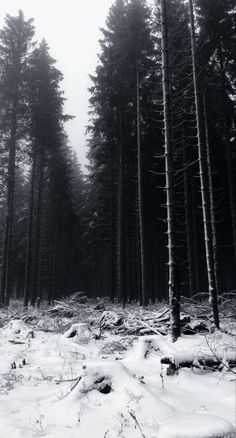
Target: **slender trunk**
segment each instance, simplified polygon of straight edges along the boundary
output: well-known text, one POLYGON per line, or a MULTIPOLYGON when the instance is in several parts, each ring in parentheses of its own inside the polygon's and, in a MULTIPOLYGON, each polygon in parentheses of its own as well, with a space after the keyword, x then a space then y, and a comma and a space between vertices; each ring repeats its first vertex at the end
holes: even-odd
POLYGON ((196 50, 196 44, 195 27, 193 9, 193 4, 192 0, 189 0, 190 14, 190 26, 191 40, 192 60, 193 78, 195 105, 198 146, 198 156, 200 176, 201 190, 202 204, 204 228, 205 248, 208 279, 208 285, 209 299, 212 306, 214 321, 216 327, 219 328, 218 300, 214 272, 213 253, 211 241, 211 221, 207 191, 207 177, 204 160, 204 144, 202 136, 200 108, 200 93, 197 73, 196 50))
POLYGON ((14 215, 14 205, 15 183, 15 171, 16 149, 16 138, 17 120, 17 116, 16 107, 17 103, 15 101, 12 117, 12 122, 9 154, 8 175, 7 202, 6 227, 5 236, 4 253, 2 275, 2 285, 5 305, 8 306, 11 294, 11 285, 12 283, 11 278, 13 274, 12 269, 12 249, 13 237, 14 215))
POLYGON ((204 120, 205 130, 205 140, 206 144, 207 162, 208 178, 209 188, 210 211, 211 221, 211 225, 212 245, 213 255, 214 271, 216 290, 218 296, 219 291, 218 284, 218 274, 217 251, 217 237, 215 221, 214 201, 213 188, 212 168, 211 163, 210 150, 209 139, 208 126, 206 106, 205 95, 203 95, 204 120))
POLYGON ((49 304, 53 303, 55 295, 56 277, 56 269, 57 249, 57 228, 55 225, 55 229, 53 234, 53 238, 51 255, 51 259, 50 276, 50 289, 48 295, 48 302, 49 304))
POLYGON ((3 240, 2 250, 2 254, 1 279, 1 304, 4 305, 5 303, 5 290, 6 272, 6 264, 7 246, 7 239, 8 233, 7 224, 7 220, 6 222, 6 229, 4 233, 3 240))
POLYGON ((162 76, 163 92, 164 114, 165 146, 165 163, 166 185, 167 213, 167 220, 168 228, 167 232, 168 238, 168 263, 169 271, 168 275, 169 295, 169 300, 171 312, 171 329, 173 342, 180 336, 180 295, 179 284, 176 265, 175 254, 175 241, 174 218, 175 213, 174 206, 174 195, 173 172, 173 156, 171 140, 172 139, 171 118, 171 106, 169 74, 168 33, 168 29, 166 7, 166 0, 161 0, 161 19, 162 41, 162 76))
POLYGON ((140 119, 140 83, 139 64, 137 59, 136 66, 136 98, 137 104, 136 108, 137 126, 137 147, 138 169, 138 211, 139 233, 140 253, 141 275, 141 286, 142 304, 146 307, 148 303, 148 300, 146 288, 145 274, 145 262, 144 239, 144 234, 143 211, 143 201, 142 178, 142 168, 141 145, 140 119))
POLYGON ((117 296, 118 302, 122 302, 124 297, 124 293, 123 262, 124 253, 123 240, 123 193, 123 150, 122 127, 121 100, 121 98, 119 98, 119 104, 118 113, 119 135, 118 152, 119 156, 118 161, 118 175, 117 198, 117 296))
POLYGON ((189 178, 187 166, 187 155, 186 146, 184 143, 183 150, 183 155, 184 177, 184 199, 185 221, 186 233, 187 255, 188 281, 188 286, 189 290, 188 292, 188 296, 192 297, 195 293, 195 280, 194 271, 193 248, 192 241, 191 218, 191 208, 189 178))
POLYGON ((110 298, 111 302, 114 302, 116 287, 116 280, 115 276, 116 270, 116 234, 115 213, 115 181, 114 160, 114 149, 113 152, 111 167, 111 237, 110 235, 111 243, 111 254, 110 269, 111 277, 110 288, 111 286, 110 298))
POLYGON ((30 195, 29 209, 28 216, 28 225, 27 238, 26 261, 25 275, 24 298, 24 307, 28 307, 28 303, 30 290, 31 270, 31 266, 32 258, 31 260, 32 252, 33 227, 34 208, 35 196, 35 183, 36 169, 37 147, 35 142, 33 156, 32 170, 31 174, 30 195))
POLYGON ((199 293, 200 288, 199 287, 199 263, 198 238, 197 219, 196 204, 196 200, 194 188, 194 184, 193 175, 191 178, 191 207, 192 227, 192 231, 193 251, 194 267, 195 287, 195 293, 199 293))
POLYGON ((39 168, 37 197, 36 214, 35 234, 34 257, 33 256, 34 266, 32 280, 31 304, 34 306, 36 298, 36 295, 39 289, 41 267, 40 266, 40 243, 41 239, 42 217, 42 203, 43 187, 44 165, 44 154, 42 151, 39 161, 39 168))

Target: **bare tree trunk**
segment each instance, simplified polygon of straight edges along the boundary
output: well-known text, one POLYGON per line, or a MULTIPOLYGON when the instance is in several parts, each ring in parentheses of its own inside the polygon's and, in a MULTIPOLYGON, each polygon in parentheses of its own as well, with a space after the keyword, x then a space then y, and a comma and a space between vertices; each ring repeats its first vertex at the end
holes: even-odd
POLYGON ((17 113, 16 109, 17 103, 17 99, 14 103, 14 107, 12 117, 12 121, 10 143, 9 157, 8 170, 8 177, 7 200, 6 230, 5 233, 5 243, 3 263, 2 276, 3 276, 2 283, 4 298, 4 303, 8 307, 11 293, 11 276, 13 275, 12 268, 12 247, 13 235, 14 213, 14 206, 15 184, 15 170, 16 148, 16 140, 17 118, 17 113))
POLYGON ((145 261, 144 238, 143 210, 143 201, 142 178, 142 168, 141 145, 140 118, 140 80, 139 63, 137 58, 136 63, 136 101, 137 107, 136 105, 137 128, 137 147, 138 169, 138 211, 139 233, 140 254, 141 274, 141 293, 142 305, 147 306, 148 302, 146 287, 145 274, 146 276, 145 269, 145 261))
POLYGON ((26 261, 25 275, 24 296, 24 307, 28 307, 28 304, 30 289, 31 270, 32 264, 32 251, 33 229, 34 208, 35 198, 35 188, 36 166, 37 150, 37 146, 35 143, 34 147, 33 156, 32 170, 31 175, 30 194, 30 198, 28 216, 28 225, 27 238, 26 261))
POLYGON ((55 229, 53 234, 52 243, 51 257, 50 276, 50 281, 48 295, 48 302, 49 304, 53 303, 55 295, 56 279, 56 269, 57 249, 57 234, 58 236, 57 230, 57 226, 55 226, 55 229))
POLYGON ((122 127, 122 120, 121 97, 120 95, 119 100, 118 117, 119 133, 118 152, 119 156, 118 161, 118 175, 117 198, 117 296, 118 302, 122 302, 124 298, 124 274, 123 270, 124 246, 123 242, 124 238, 123 223, 123 169, 124 165, 123 160, 123 150, 122 127))
POLYGON ((183 155, 184 177, 184 199, 185 221, 186 233, 187 255, 188 281, 188 287, 189 289, 188 296, 192 297, 195 293, 195 280, 194 271, 193 248, 192 240, 191 221, 191 201, 189 179, 187 164, 187 155, 186 146, 184 143, 183 148, 183 155))
POLYGON ((208 281, 208 285, 209 299, 212 306, 214 321, 216 327, 219 328, 218 300, 214 272, 213 252, 211 240, 211 221, 207 188, 207 175, 204 163, 204 144, 202 136, 200 106, 200 93, 197 74, 196 49, 196 44, 195 27, 193 9, 193 1, 189 0, 190 14, 190 24, 191 42, 192 58, 193 78, 195 105, 198 146, 198 156, 200 176, 201 190, 202 204, 204 228, 205 247, 208 281))
POLYGON ((168 261, 169 273, 168 277, 169 291, 169 298, 171 313, 171 329, 173 342, 180 336, 180 297, 179 284, 175 256, 175 241, 174 218, 175 213, 174 208, 173 158, 173 154, 171 140, 172 136, 171 117, 171 106, 169 74, 168 36, 168 29, 166 7, 166 0, 161 0, 161 20, 162 42, 162 77, 163 91, 164 113, 165 146, 165 163, 166 185, 167 209, 167 220, 168 228, 167 232, 168 238, 168 261))
POLYGON ((117 199, 113 199, 116 197, 115 192, 115 175, 114 162, 115 156, 114 147, 112 151, 111 172, 111 229, 110 233, 111 233, 110 237, 111 241, 111 252, 110 273, 111 277, 110 286, 111 287, 110 298, 111 302, 114 302, 114 300, 116 293, 116 233, 115 200, 117 199))
POLYGON ((43 187, 44 165, 44 154, 42 151, 39 161, 39 168, 37 198, 36 213, 35 236, 34 255, 33 259, 34 265, 32 280, 31 303, 34 307, 36 297, 39 287, 39 280, 41 268, 40 265, 40 245, 41 237, 42 215, 42 203, 43 187))
POLYGON ((208 178, 209 188, 210 211, 211 221, 211 229, 212 243, 213 255, 214 271, 216 290, 218 296, 219 291, 218 284, 218 275, 217 252, 217 236, 215 222, 214 200, 213 189, 212 168, 211 163, 210 150, 209 139, 208 126, 206 106, 205 96, 203 93, 204 122, 205 128, 205 138, 206 144, 207 162, 208 178))
POLYGON ((1 289, 1 295, 0 302, 3 306, 5 303, 5 289, 6 271, 6 263, 7 245, 7 237, 8 233, 7 226, 3 237, 2 251, 1 264, 1 285, 0 283, 1 289))
POLYGON ((192 230, 193 250, 194 267, 195 287, 195 293, 199 293, 200 288, 199 285, 199 261, 198 240, 197 220, 196 213, 196 200, 194 188, 194 182, 193 177, 192 175, 191 182, 191 206, 192 226, 192 230))

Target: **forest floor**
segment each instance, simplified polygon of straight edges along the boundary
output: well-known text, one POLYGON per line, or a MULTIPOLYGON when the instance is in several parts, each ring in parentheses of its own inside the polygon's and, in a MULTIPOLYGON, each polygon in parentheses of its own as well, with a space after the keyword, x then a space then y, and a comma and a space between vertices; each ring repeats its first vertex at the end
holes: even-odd
POLYGON ((236 368, 228 365, 236 359, 235 344, 236 327, 232 316, 223 315, 222 331, 213 331, 210 318, 199 319, 199 315, 191 316, 191 305, 182 316, 183 334, 177 342, 172 345, 169 334, 169 319, 168 308, 164 304, 153 305, 144 310, 135 305, 129 305, 124 309, 116 305, 91 301, 81 304, 64 301, 50 307, 24 311, 20 302, 13 302, 9 310, 0 309, 0 438, 31 438, 35 437, 86 438, 185 438, 235 437, 235 388, 236 368), (204 357, 213 360, 211 367, 203 366, 204 357), (174 362, 174 366, 163 364, 166 358, 174 362), (180 366, 191 361, 192 367, 180 366))

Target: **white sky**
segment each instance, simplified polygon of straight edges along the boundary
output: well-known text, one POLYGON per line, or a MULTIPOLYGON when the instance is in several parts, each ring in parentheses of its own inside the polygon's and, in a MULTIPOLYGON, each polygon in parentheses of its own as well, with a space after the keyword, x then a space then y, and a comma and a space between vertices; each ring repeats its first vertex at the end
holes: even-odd
POLYGON ((107 14, 113 0, 1 0, 0 9, 0 26, 2 27, 6 13, 12 15, 16 15, 19 9, 22 9, 26 18, 34 18, 34 23, 36 30, 36 39, 40 40, 44 37, 49 44, 51 56, 57 60, 57 66, 64 75, 64 81, 62 85, 67 101, 65 105, 65 112, 72 115, 76 116, 75 120, 66 123, 66 127, 71 145, 77 150, 79 159, 82 165, 86 164, 86 148, 85 127, 88 121, 88 102, 89 94, 87 89, 90 85, 89 74, 93 74, 97 63, 97 54, 99 51, 99 46, 98 41, 101 35, 99 28, 104 27, 107 14))

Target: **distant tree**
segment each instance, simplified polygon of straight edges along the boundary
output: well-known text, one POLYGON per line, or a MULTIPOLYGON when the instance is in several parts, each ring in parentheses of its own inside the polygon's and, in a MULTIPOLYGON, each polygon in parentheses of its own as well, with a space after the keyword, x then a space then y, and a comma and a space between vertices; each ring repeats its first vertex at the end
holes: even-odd
POLYGON ((199 41, 199 47, 204 46, 204 50, 199 51, 200 61, 202 66, 202 80, 208 85, 205 91, 205 95, 210 111, 209 124, 218 136, 215 136, 214 142, 219 142, 224 153, 224 157, 226 164, 228 187, 225 193, 225 197, 229 202, 233 242, 234 258, 234 263, 236 263, 236 204, 235 200, 236 192, 235 186, 236 182, 235 177, 235 147, 234 134, 236 119, 235 99, 234 98, 236 86, 236 69, 235 65, 236 51, 235 47, 236 15, 234 4, 231 0, 217 0, 213 3, 208 0, 205 1, 197 0, 197 16, 200 28, 199 41))
POLYGON ((70 164, 67 160, 67 154, 66 139, 63 128, 63 122, 69 118, 63 114, 63 104, 64 100, 60 87, 62 76, 61 72, 55 68, 55 61, 50 57, 47 43, 43 40, 39 47, 35 49, 31 56, 28 73, 29 89, 30 124, 31 154, 31 169, 29 211, 25 281, 24 305, 27 306, 30 294, 33 306, 38 295, 41 295, 43 268, 43 253, 50 267, 50 272, 47 284, 49 291, 50 301, 54 295, 54 282, 58 244, 58 237, 60 228, 59 217, 63 225, 64 213, 60 214, 59 210, 63 204, 66 212, 66 205, 71 197, 71 191, 68 172, 70 164), (43 242, 47 235, 48 245, 43 242))
MULTIPOLYGON (((116 295, 119 301, 125 301, 139 298, 140 303, 146 304, 148 299, 147 284, 145 287, 145 267, 148 263, 145 251, 148 247, 146 240, 151 213, 147 210, 145 215, 145 205, 141 206, 143 200, 148 201, 152 190, 150 168, 152 161, 152 153, 144 159, 145 148, 150 148, 150 142, 155 129, 150 124, 150 118, 156 85, 152 83, 152 79, 155 75, 154 60, 154 43, 151 29, 150 12, 143 0, 127 2, 116 1, 110 11, 107 22, 107 28, 102 31, 104 37, 101 41, 101 49, 100 62, 93 80, 94 85, 91 89, 91 105, 94 117, 91 121, 90 128, 91 137, 89 157, 91 161, 90 176, 91 181, 98 178, 94 188, 98 195, 96 209, 96 229, 99 237, 97 248, 106 246, 106 253, 111 255, 110 271, 112 298, 116 295), (137 72, 138 76, 139 87, 137 87, 137 72), (149 220, 144 220, 144 214, 149 220), (140 227, 140 217, 143 224, 140 227), (148 193, 147 198, 144 193, 148 193)), ((153 259, 150 264, 154 264, 153 259)))

